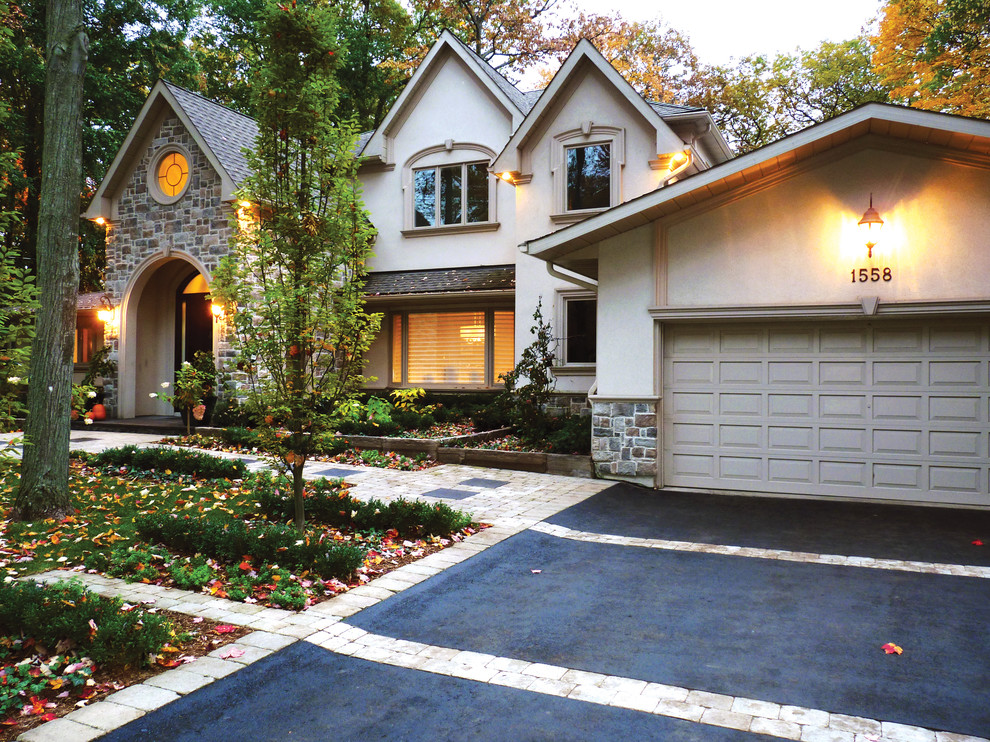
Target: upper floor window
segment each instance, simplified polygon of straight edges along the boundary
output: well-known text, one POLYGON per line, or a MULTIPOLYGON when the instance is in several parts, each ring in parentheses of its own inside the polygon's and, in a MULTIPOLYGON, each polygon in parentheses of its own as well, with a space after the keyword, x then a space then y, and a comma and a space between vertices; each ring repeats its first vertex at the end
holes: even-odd
POLYGON ((187 152, 178 145, 168 145, 157 153, 148 174, 149 188, 150 193, 159 203, 166 204, 175 203, 184 195, 189 185, 190 177, 189 157, 187 152))
POLYGON ((431 227, 489 222, 489 176, 486 163, 463 163, 455 165, 417 169, 413 171, 414 227, 431 227))
POLYGON ((567 177, 566 190, 566 207, 568 211, 597 208, 606 208, 610 206, 611 194, 611 161, 610 152, 611 148, 609 142, 591 145, 570 147, 566 148, 567 177))

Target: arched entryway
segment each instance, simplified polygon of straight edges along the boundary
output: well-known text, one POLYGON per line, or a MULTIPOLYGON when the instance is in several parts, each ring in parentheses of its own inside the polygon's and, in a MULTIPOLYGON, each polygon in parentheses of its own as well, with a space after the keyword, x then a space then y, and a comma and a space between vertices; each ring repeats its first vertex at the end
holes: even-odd
POLYGON ((119 417, 124 418, 152 415, 171 415, 175 413, 170 405, 150 395, 172 390, 175 371, 184 360, 192 361, 196 350, 216 352, 216 340, 209 298, 209 274, 201 264, 190 256, 173 254, 153 257, 137 269, 124 297, 118 354, 119 392, 119 417), (165 391, 161 385, 167 381, 171 386, 165 391))

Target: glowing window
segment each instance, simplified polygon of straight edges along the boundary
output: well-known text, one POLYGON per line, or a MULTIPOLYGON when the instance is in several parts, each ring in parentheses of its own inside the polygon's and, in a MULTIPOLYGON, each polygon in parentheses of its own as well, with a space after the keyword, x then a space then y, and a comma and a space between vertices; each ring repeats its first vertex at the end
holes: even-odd
POLYGON ((188 164, 185 157, 180 152, 170 152, 161 159, 158 165, 158 186, 163 195, 169 198, 174 198, 180 195, 184 189, 188 180, 188 164))

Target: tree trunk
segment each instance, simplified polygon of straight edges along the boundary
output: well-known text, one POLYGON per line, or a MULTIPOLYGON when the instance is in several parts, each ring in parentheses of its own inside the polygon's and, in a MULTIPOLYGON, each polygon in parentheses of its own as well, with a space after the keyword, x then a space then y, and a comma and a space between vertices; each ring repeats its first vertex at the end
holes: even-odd
POLYGON ((68 483, 69 424, 78 278, 78 224, 82 178, 82 92, 88 53, 88 38, 84 30, 81 0, 47 0, 46 80, 45 91, 43 168, 39 224, 37 269, 41 303, 37 316, 37 329, 30 362, 24 454, 20 487, 15 500, 14 517, 24 520, 65 516, 71 510, 68 483))
POLYGON ((292 466, 293 484, 294 520, 294 526, 301 536, 305 531, 305 516, 304 493, 305 481, 303 475, 305 460, 300 461, 297 457, 292 466))

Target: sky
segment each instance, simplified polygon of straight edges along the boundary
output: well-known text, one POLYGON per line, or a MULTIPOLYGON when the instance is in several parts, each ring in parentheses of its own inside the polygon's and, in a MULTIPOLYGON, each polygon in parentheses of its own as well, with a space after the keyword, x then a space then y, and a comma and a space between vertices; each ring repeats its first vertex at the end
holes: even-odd
POLYGON ((606 13, 616 10, 628 21, 655 20, 659 14, 669 26, 686 34, 701 62, 709 64, 722 64, 755 53, 791 52, 797 47, 812 49, 825 40, 843 41, 858 35, 862 27, 875 16, 880 5, 880 0, 829 0, 825 2, 811 2, 804 0, 716 0, 686 2, 682 0, 659 2, 648 0, 575 0, 578 7, 585 12, 606 13))

